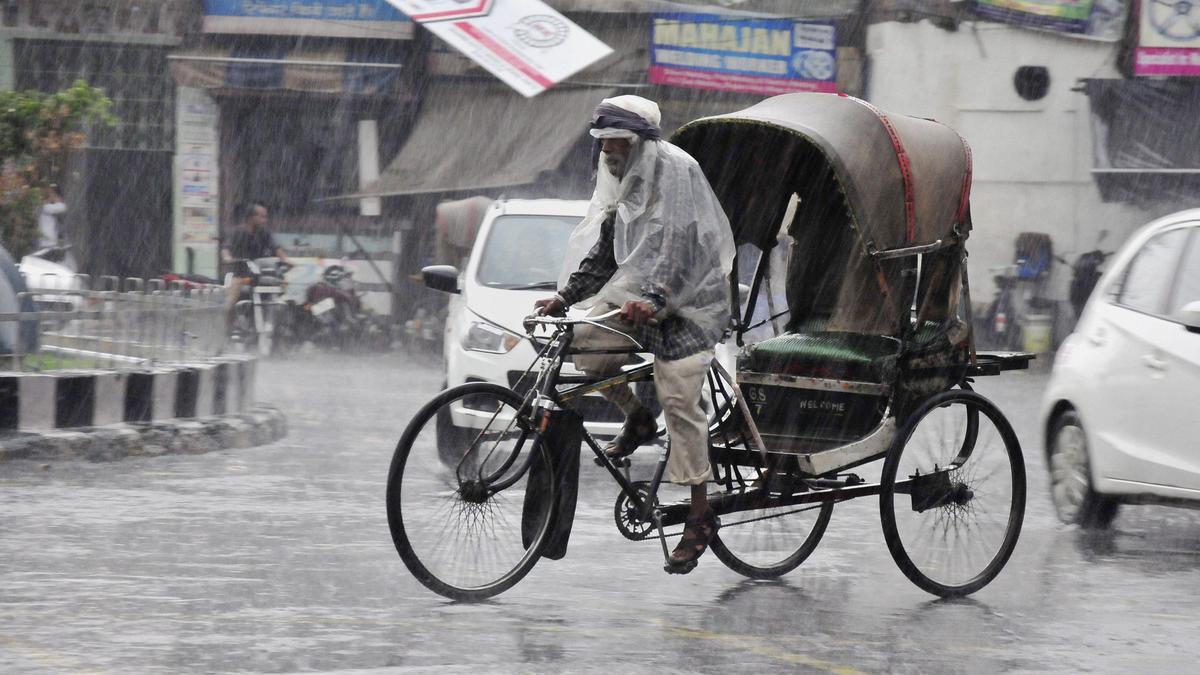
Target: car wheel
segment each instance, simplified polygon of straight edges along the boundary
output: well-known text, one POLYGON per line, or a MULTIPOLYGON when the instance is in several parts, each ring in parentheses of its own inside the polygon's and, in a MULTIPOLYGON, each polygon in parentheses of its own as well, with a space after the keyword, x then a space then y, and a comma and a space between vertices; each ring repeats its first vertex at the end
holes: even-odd
POLYGON ((1058 416, 1052 425, 1048 458, 1052 501, 1059 519, 1066 524, 1077 524, 1085 528, 1101 529, 1108 528, 1117 514, 1119 502, 1112 498, 1099 494, 1093 489, 1090 476, 1090 461, 1085 432, 1078 414, 1072 409, 1058 416))

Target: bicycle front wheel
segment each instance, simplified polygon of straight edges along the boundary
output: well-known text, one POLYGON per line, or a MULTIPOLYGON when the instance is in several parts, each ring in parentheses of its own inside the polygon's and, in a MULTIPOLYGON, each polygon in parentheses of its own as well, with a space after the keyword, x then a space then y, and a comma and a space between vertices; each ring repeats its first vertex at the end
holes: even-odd
POLYGON ((403 434, 393 456, 387 486, 387 512, 392 538, 400 557, 419 582, 440 595, 457 600, 478 600, 496 595, 518 582, 535 564, 549 532, 556 489, 548 451, 533 430, 522 398, 508 389, 488 383, 469 383, 444 391, 418 411, 403 434), (530 470, 536 461, 540 470, 530 470))

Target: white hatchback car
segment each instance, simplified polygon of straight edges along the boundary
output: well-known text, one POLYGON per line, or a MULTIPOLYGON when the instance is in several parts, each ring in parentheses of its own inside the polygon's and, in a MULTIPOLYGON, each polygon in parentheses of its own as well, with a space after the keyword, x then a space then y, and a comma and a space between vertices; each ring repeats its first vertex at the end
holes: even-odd
POLYGON ((1122 502, 1200 504, 1200 208, 1157 219, 1134 234, 1122 248, 1094 290, 1075 329, 1060 348, 1042 405, 1042 423, 1054 504, 1060 520, 1089 527, 1108 527, 1122 502))
MULTIPOLYGON (((570 235, 587 211, 588 201, 546 199, 497 201, 486 211, 464 270, 426 268, 426 283, 432 288, 451 291, 443 342, 446 387, 471 382, 489 382, 512 388, 537 356, 534 347, 524 336, 522 320, 531 313, 535 300, 553 295, 570 235)), ((604 436, 616 435, 623 421, 621 411, 597 395, 588 395, 576 408, 584 418, 591 433, 604 436)), ((486 419, 491 416, 464 408, 451 413, 456 428, 471 428, 473 418, 486 419)), ((657 409, 652 386, 638 382, 634 390, 653 409, 657 409)), ((650 357, 631 356, 629 368, 650 357)), ((568 363, 562 373, 575 374, 568 363)))

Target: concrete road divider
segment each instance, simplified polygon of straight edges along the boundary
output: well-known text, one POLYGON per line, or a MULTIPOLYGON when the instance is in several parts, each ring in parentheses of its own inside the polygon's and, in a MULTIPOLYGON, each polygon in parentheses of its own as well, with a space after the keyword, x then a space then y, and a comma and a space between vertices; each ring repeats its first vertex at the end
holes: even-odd
POLYGON ((269 443, 286 436, 286 421, 281 412, 274 408, 260 406, 238 413, 192 418, 179 418, 147 422, 121 423, 102 426, 52 430, 39 433, 21 433, 0 437, 0 462, 21 459, 43 461, 77 460, 110 461, 129 457, 171 454, 194 454, 234 448, 246 448, 269 443))

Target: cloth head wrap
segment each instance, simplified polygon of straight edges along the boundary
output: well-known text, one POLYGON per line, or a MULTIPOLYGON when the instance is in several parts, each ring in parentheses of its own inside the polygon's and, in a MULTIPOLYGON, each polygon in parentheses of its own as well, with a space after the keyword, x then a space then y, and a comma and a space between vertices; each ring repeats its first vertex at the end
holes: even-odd
POLYGON ((596 168, 601 149, 601 141, 605 138, 625 138, 631 140, 655 141, 662 140, 662 134, 660 126, 661 114, 655 102, 632 94, 602 99, 592 116, 589 133, 595 140, 592 150, 591 165, 596 168))
POLYGON ((610 102, 611 98, 600 103, 593 114, 590 125, 592 136, 597 137, 597 131, 608 129, 617 129, 629 131, 636 135, 644 140, 662 140, 662 133, 657 120, 652 121, 635 112, 610 102))

